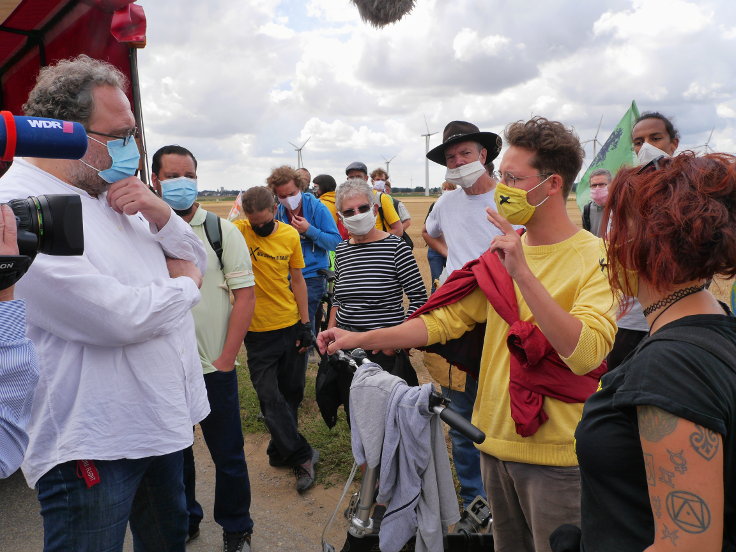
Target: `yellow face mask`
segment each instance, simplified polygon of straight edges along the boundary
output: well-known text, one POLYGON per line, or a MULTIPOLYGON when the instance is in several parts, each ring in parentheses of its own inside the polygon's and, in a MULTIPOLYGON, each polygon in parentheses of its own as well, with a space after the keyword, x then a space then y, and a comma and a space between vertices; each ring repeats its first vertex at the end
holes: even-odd
POLYGON ((528 191, 518 188, 513 188, 501 182, 498 183, 495 189, 494 195, 497 211, 512 224, 523 225, 527 223, 532 217, 537 207, 541 206, 550 196, 545 197, 541 202, 536 205, 531 205, 528 201, 527 194, 540 186, 549 179, 552 175, 550 175, 528 191))

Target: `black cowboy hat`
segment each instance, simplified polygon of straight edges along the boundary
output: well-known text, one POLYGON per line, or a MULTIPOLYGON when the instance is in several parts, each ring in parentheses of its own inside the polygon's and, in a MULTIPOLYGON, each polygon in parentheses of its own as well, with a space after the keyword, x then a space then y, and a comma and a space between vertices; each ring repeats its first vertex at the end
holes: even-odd
POLYGON ((428 152, 425 156, 432 161, 441 165, 446 166, 446 162, 444 152, 447 147, 458 142, 471 141, 479 143, 488 151, 486 163, 493 161, 500 153, 502 145, 502 141, 500 137, 494 133, 490 132, 480 132, 477 126, 471 123, 463 121, 451 121, 445 128, 443 134, 443 143, 428 152))

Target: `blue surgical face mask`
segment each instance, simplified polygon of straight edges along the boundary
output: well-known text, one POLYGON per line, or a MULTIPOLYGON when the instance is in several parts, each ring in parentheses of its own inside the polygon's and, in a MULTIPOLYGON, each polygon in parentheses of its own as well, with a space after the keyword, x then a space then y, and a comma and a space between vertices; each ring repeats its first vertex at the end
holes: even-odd
POLYGON ((105 145, 112 160, 112 164, 110 168, 103 170, 98 169, 81 160, 80 161, 87 166, 97 171, 100 177, 107 182, 111 184, 128 177, 135 175, 139 165, 140 153, 136 141, 132 139, 126 141, 122 139, 110 140, 106 144, 88 135, 88 138, 100 144, 105 145))
POLYGON ((197 196, 197 180, 186 177, 180 177, 160 181, 162 195, 162 199, 175 210, 180 211, 189 209, 195 201, 197 196))

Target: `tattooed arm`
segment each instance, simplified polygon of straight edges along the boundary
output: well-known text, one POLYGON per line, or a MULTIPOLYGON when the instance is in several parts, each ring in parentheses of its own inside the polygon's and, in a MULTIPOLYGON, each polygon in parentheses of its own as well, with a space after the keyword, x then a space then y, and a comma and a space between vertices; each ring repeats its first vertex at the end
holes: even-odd
POLYGON ((647 550, 651 552, 696 550, 700 552, 720 551, 722 547, 724 507, 723 458, 722 436, 717 433, 654 406, 638 406, 637 410, 639 431, 645 463, 648 488, 655 526, 655 541, 647 550))

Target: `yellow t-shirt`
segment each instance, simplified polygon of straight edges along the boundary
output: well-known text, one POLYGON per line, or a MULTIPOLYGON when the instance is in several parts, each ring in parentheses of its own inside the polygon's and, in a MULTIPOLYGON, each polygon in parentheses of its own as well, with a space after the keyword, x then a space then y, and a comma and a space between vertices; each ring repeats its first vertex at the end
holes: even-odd
MULTIPOLYGON (((392 198, 387 193, 380 193, 380 204, 383 214, 383 218, 380 213, 376 218, 376 228, 387 232, 391 231, 389 226, 400 220, 400 218, 394 207, 392 198), (385 218, 385 224, 383 223, 385 218)), ((374 194, 379 193, 374 190, 374 194)))
POLYGON ((299 321, 300 317, 297 304, 290 286, 289 275, 289 268, 304 268, 304 261, 298 232, 291 226, 278 222, 275 231, 267 237, 258 236, 252 229, 248 220, 237 220, 233 222, 244 236, 250 252, 251 262, 255 278, 256 305, 249 331, 271 331, 291 326, 299 321))
MULTIPOLYGON (((429 333, 428 345, 459 337, 479 322, 486 322, 477 396, 471 421, 486 433, 486 439, 478 448, 483 452, 505 461, 554 466, 576 466, 577 462, 572 437, 582 414, 583 403, 567 403, 545 396, 543 407, 549 418, 534 435, 523 437, 517 433, 511 416, 509 390, 510 356, 505 340, 510 326, 494 311, 480 288, 456 303, 421 316, 429 333)), ((611 349, 616 331, 614 299, 606 275, 600 267, 601 240, 588 232, 581 230, 563 242, 547 246, 528 246, 524 235, 522 241, 524 254, 532 272, 561 307, 581 321, 583 326, 577 346, 570 356, 562 359, 575 374, 582 375, 598 367, 611 349)), ((534 323, 535 319, 515 284, 516 297, 521 320, 534 323)))

